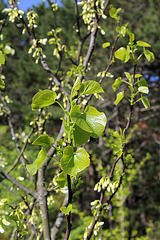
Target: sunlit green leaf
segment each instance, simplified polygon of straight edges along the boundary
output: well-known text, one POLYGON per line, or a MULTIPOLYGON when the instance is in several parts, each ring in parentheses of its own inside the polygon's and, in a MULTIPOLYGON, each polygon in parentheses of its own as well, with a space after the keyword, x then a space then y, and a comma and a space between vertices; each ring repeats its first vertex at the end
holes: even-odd
POLYGON ((38 154, 38 156, 36 160, 31 164, 28 164, 26 165, 27 169, 31 175, 37 174, 36 173, 38 169, 42 164, 45 160, 47 156, 46 152, 44 148, 42 148, 38 154))
POLYGON ((128 48, 127 49, 123 47, 122 47, 115 52, 115 56, 118 60, 119 59, 125 63, 129 61, 128 60, 130 59, 130 50, 128 46, 127 45, 128 48))
POLYGON ((133 42, 135 38, 134 33, 130 33, 129 35, 130 39, 130 42, 133 42))
POLYGON ((50 146, 54 143, 54 138, 50 137, 46 134, 42 134, 44 135, 41 135, 31 144, 35 145, 50 146))
MULTIPOLYGON (((136 73, 135 78, 139 78, 143 76, 141 74, 137 74, 136 73)), ((132 75, 132 77, 133 77, 133 76, 132 75)))
POLYGON ((142 95, 141 100, 143 104, 146 109, 149 109, 150 105, 148 98, 147 98, 143 96, 142 95))
POLYGON ((142 86, 138 88, 138 91, 142 93, 148 94, 149 92, 149 91, 148 87, 144 86, 142 86))
POLYGON ((103 46, 101 47, 106 48, 110 46, 110 43, 108 42, 106 42, 101 45, 103 46))
POLYGON ((60 210, 66 215, 70 214, 69 213, 72 209, 72 204, 69 204, 66 208, 66 206, 61 207, 60 210))
POLYGON ((122 26, 119 33, 124 37, 125 37, 127 28, 124 26, 122 26))
POLYGON ((119 18, 118 14, 121 9, 122 8, 119 8, 117 9, 112 6, 114 5, 110 5, 110 8, 109 13, 111 17, 115 19, 119 22, 119 18))
POLYGON ((149 50, 144 48, 144 52, 143 50, 145 56, 149 62, 153 62, 155 58, 153 52, 149 51, 149 50))
POLYGON ((67 175, 63 170, 59 175, 57 179, 56 177, 56 182, 59 188, 64 188, 66 186, 67 182, 67 175))
POLYGON ((5 83, 1 77, 0 80, 0 89, 3 90, 4 90, 5 86, 5 83))
POLYGON ((107 120, 105 114, 102 112, 97 111, 96 108, 89 106, 88 106, 82 114, 80 106, 76 106, 78 105, 74 106, 71 112, 71 117, 73 121, 74 122, 81 128, 85 131, 91 133, 91 136, 95 138, 101 135, 102 132, 104 131, 107 120))
POLYGON ((79 90, 81 85, 81 81, 80 78, 77 78, 77 79, 74 84, 73 86, 73 90, 76 91, 78 91, 79 90))
POLYGON ((146 47, 151 47, 149 44, 143 41, 137 41, 136 44, 137 42, 137 46, 146 47))
POLYGON ((0 53, 0 66, 5 63, 5 57, 3 53, 2 52, 1 50, 0 53))
POLYGON ((39 109, 40 109, 47 106, 52 105, 55 101, 57 94, 51 90, 45 90, 41 91, 35 94, 33 98, 32 99, 32 109, 33 111, 39 109))
POLYGON ((13 49, 8 45, 6 45, 3 50, 5 54, 9 54, 14 55, 15 54, 15 50, 13 49))
POLYGON ((121 91, 123 92, 119 92, 117 95, 116 100, 114 103, 116 105, 123 99, 124 95, 124 91, 121 91))
POLYGON ((116 91, 117 91, 118 87, 120 86, 122 82, 121 77, 118 77, 115 81, 113 85, 112 86, 113 90, 116 91))
POLYGON ((68 146, 66 147, 65 147, 61 161, 61 167, 64 172, 72 176, 76 176, 78 172, 82 171, 83 170, 90 165, 90 161, 89 155, 84 148, 82 148, 78 149, 74 154, 74 150, 72 146, 68 146))
POLYGON ((132 82, 132 78, 130 74, 131 73, 125 72, 125 74, 127 78, 129 81, 130 82, 132 82))
POLYGON ((11 225, 10 224, 10 222, 8 222, 4 217, 2 220, 2 223, 7 226, 11 225))
POLYGON ((102 88, 98 82, 90 80, 91 81, 87 81, 82 84, 79 90, 81 94, 81 95, 85 95, 90 94, 100 93, 104 92, 102 88))

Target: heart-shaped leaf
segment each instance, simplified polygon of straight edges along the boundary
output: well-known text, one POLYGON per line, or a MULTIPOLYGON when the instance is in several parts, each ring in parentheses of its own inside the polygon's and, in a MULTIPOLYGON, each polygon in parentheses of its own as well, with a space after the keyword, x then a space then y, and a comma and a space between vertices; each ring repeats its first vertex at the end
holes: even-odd
POLYGON ((72 176, 76 176, 78 172, 82 171, 83 170, 90 165, 90 160, 89 155, 84 148, 82 148, 78 149, 74 154, 74 150, 72 146, 68 146, 66 147, 65 147, 61 161, 61 167, 63 171, 67 174, 71 175, 72 176))
POLYGON ((85 143, 90 139, 90 135, 92 135, 90 133, 85 131, 76 124, 75 123, 73 134, 73 145, 74 147, 78 147, 83 145, 85 143))
POLYGON ((127 49, 123 47, 122 47, 115 52, 115 56, 118 60, 119 59, 125 63, 129 61, 128 60, 130 59, 130 50, 128 45, 127 48, 127 49))
POLYGON ((139 87, 144 86, 148 87, 148 85, 145 79, 143 78, 141 78, 138 83, 138 85, 139 87))
POLYGON ((41 91, 35 94, 33 98, 32 99, 32 109, 33 111, 39 109, 40 109, 47 106, 52 105, 54 103, 57 96, 57 94, 51 90, 44 90, 42 91, 41 91))
POLYGON ((42 134, 44 135, 41 135, 31 144, 35 145, 50 146, 54 143, 54 138, 50 137, 46 134, 42 134))
POLYGON ((66 215, 70 214, 69 213, 72 209, 72 204, 69 204, 66 208, 66 206, 61 207, 60 210, 66 215))
POLYGON ((56 178, 56 182, 59 188, 64 188, 66 186, 67 182, 67 175, 63 170, 59 175, 57 179, 56 178))
POLYGON ((38 154, 38 156, 36 160, 31 164, 28 164, 26 165, 27 169, 31 175, 37 174, 36 173, 38 169, 42 164, 45 160, 47 156, 46 152, 44 148, 42 148, 38 154))
POLYGON ((107 120, 105 115, 103 112, 99 112, 96 108, 89 106, 87 107, 83 113, 81 113, 81 111, 80 106, 75 105, 72 110, 71 113, 71 117, 73 121, 74 122, 81 128, 85 131, 91 133, 91 136, 95 138, 99 137, 103 131, 104 131, 107 120))
POLYGON ((91 81, 87 81, 82 84, 81 85, 80 89, 79 90, 81 94, 82 95, 86 95, 91 94, 100 93, 104 92, 102 88, 98 82, 90 80, 91 81))

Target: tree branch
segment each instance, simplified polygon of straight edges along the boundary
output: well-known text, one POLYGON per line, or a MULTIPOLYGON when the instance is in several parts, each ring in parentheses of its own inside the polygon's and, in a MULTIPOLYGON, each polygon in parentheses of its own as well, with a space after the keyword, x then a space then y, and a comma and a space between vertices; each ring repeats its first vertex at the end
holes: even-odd
MULTIPOLYGON (((54 224, 51 230, 51 239, 54 240, 55 240, 57 235, 59 231, 65 216, 65 215, 61 210, 58 214, 58 215, 54 224)), ((62 206, 67 206, 68 200, 68 198, 67 193, 64 198, 64 200, 62 206)))
POLYGON ((16 147, 16 148, 18 152, 21 156, 20 157, 21 160, 24 167, 25 167, 25 160, 23 156, 22 157, 23 153, 21 154, 21 151, 19 145, 18 140, 15 133, 14 128, 12 123, 11 112, 7 105, 6 101, 5 101, 3 96, 2 95, 1 90, 0 92, 0 97, 3 104, 5 110, 7 114, 7 118, 10 130, 11 135, 13 140, 15 141, 16 147))
POLYGON ((27 139, 26 139, 24 144, 19 154, 15 160, 13 164, 9 170, 7 171, 8 175, 16 166, 19 162, 19 161, 23 154, 25 150, 28 143, 28 139, 29 139, 33 132, 33 127, 27 137, 27 139))
POLYGON ((41 214, 42 223, 43 229, 43 236, 45 240, 51 240, 50 230, 49 223, 48 209, 47 202, 47 192, 45 188, 45 184, 44 177, 45 173, 44 172, 44 167, 42 166, 38 169, 38 173, 37 190, 37 200, 38 198, 40 208, 42 213, 41 214))
POLYGON ((0 169, 0 174, 5 177, 5 178, 11 182, 27 194, 28 194, 34 197, 35 199, 37 196, 37 194, 31 190, 27 188, 21 184, 15 179, 11 177, 11 176, 0 169))
MULTIPOLYGON (((66 234, 64 240, 68 240, 69 238, 69 237, 71 230, 72 226, 71 219, 71 212, 68 212, 70 213, 66 216, 67 220, 67 225, 66 234)), ((72 194, 71 183, 71 179, 70 175, 67 174, 68 191, 68 205, 72 203, 72 194)))
MULTIPOLYGON (((41 62, 41 64, 44 70, 49 73, 55 84, 58 85, 61 91, 62 92, 64 92, 68 97, 69 95, 65 89, 63 88, 61 84, 57 78, 52 72, 48 65, 44 59, 41 53, 40 52, 38 56, 41 62)), ((37 40, 35 39, 34 39, 30 30, 27 25, 27 24, 24 19, 23 17, 19 19, 21 20, 23 24, 30 39, 31 44, 33 45, 33 40, 37 40)), ((12 1, 12 2, 14 6, 14 7, 18 9, 18 7, 15 1, 13 0, 12 1)), ((37 48, 36 46, 35 49, 37 48)))

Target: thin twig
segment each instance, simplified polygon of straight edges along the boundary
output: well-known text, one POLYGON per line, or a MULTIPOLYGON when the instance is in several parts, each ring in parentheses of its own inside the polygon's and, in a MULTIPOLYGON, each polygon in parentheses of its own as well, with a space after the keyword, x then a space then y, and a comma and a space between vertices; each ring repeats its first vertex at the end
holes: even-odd
MULTIPOLYGON (((109 70, 112 64, 112 60, 114 52, 117 42, 119 38, 119 34, 117 32, 117 35, 112 48, 110 54, 109 62, 107 67, 106 68, 104 72, 104 77, 103 75, 99 81, 99 84, 101 84, 104 79, 106 74, 109 70)), ((90 100, 91 102, 91 100, 93 96, 93 95, 92 93, 89 97, 88 95, 87 102, 85 105, 85 108, 88 104, 90 100)))
POLYGON ((25 150, 28 143, 28 139, 29 139, 33 132, 33 128, 32 128, 29 133, 26 139, 25 138, 25 142, 19 154, 15 160, 13 164, 9 170, 7 172, 8 174, 16 167, 19 162, 20 159, 24 153, 25 150))
POLYGON ((15 179, 10 176, 10 175, 6 173, 2 170, 0 168, 0 174, 3 176, 19 188, 26 193, 34 197, 35 199, 37 196, 37 194, 31 190, 27 188, 21 184, 15 179))
POLYGON ((20 146, 19 145, 18 140, 15 133, 13 123, 12 124, 11 112, 7 105, 7 104, 3 96, 2 95, 1 90, 0 93, 0 97, 2 102, 7 115, 8 124, 9 124, 10 131, 12 138, 15 142, 16 148, 19 154, 21 155, 20 158, 23 165, 25 168, 25 160, 23 156, 23 153, 21 154, 20 146))
MULTIPOLYGON (((115 190, 110 196, 106 202, 108 204, 109 204, 116 193, 119 189, 122 183, 123 178, 125 171, 126 166, 123 159, 123 154, 125 150, 125 142, 123 146, 123 151, 122 155, 117 157, 114 161, 109 175, 111 181, 114 175, 114 171, 117 163, 121 158, 122 164, 123 162, 123 167, 121 175, 119 181, 118 185, 115 190)), ((92 224, 87 236, 86 239, 87 240, 91 239, 95 226, 98 221, 99 217, 97 216, 95 217, 94 215, 92 224)), ((130 110, 127 123, 126 122, 126 126, 123 132, 123 136, 125 139, 126 133, 128 131, 131 121, 131 117, 133 109, 133 106, 130 106, 130 110)), ((100 196, 100 200, 99 201, 101 205, 103 202, 105 191, 105 189, 102 189, 101 192, 100 196)), ((134 70, 133 77, 132 86, 134 86, 135 78, 136 69, 136 65, 134 65, 134 70)), ((117 39, 118 41, 118 38, 117 39)))
MULTIPOLYGON (((67 225, 66 234, 64 240, 68 240, 71 230, 72 226, 71 219, 71 212, 68 212, 70 213, 66 216, 67 218, 67 225)), ((71 179, 70 175, 67 175, 68 190, 68 205, 72 203, 72 194, 71 183, 71 179)))
MULTIPOLYGON (((60 82, 57 78, 52 72, 48 65, 44 59, 41 53, 40 52, 38 56, 41 62, 41 64, 44 70, 49 73, 55 84, 58 85, 61 91, 62 92, 63 92, 68 96, 70 95, 67 92, 62 86, 60 82)), ((23 17, 20 18, 20 19, 22 22, 30 39, 31 44, 33 45, 34 40, 37 40, 35 39, 34 39, 32 33, 28 27, 28 26, 23 17)), ((18 9, 18 7, 15 1, 13 0, 12 1, 12 2, 14 6, 14 7, 18 9)), ((37 47, 34 48, 37 49, 37 47)))

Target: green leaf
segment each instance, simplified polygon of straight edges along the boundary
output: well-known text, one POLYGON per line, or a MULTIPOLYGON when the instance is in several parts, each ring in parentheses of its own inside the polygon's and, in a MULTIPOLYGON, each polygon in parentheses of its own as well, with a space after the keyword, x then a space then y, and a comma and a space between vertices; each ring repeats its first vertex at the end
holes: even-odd
POLYGON ((73 121, 74 122, 81 128, 85 131, 91 133, 91 136, 95 138, 99 137, 103 131, 104 131, 107 120, 105 114, 102 112, 97 111, 96 108, 89 106, 87 107, 83 113, 81 113, 81 111, 80 106, 75 105, 72 109, 71 114, 72 115, 70 115, 73 121))
POLYGON ((123 92, 119 92, 117 95, 116 100, 114 103, 116 105, 123 99, 124 95, 124 91, 121 91, 123 92))
POLYGON ((143 50, 145 56, 149 62, 153 62, 155 58, 153 52, 150 51, 144 48, 144 52, 143 50))
POLYGON ((101 45, 103 46, 101 47, 106 48, 110 46, 110 43, 108 42, 106 42, 101 45))
POLYGON ((121 8, 116 9, 116 8, 113 7, 113 5, 110 5, 110 8, 109 13, 112 18, 116 19, 117 22, 119 22, 119 18, 118 14, 121 9, 121 8))
POLYGON ((135 38, 134 33, 131 33, 129 34, 130 40, 128 41, 133 42, 135 38))
POLYGON ((115 52, 115 56, 118 60, 119 59, 125 63, 128 62, 129 58, 130 60, 130 50, 128 46, 127 45, 127 49, 123 47, 122 47, 115 52))
POLYGON ((42 134, 44 135, 41 135, 31 144, 35 145, 50 146, 54 143, 54 138, 50 137, 46 134, 42 134))
POLYGON ((57 96, 57 94, 51 90, 45 90, 41 91, 35 94, 32 100, 32 109, 33 111, 39 109, 40 109, 47 106, 52 105, 54 103, 57 96))
POLYGON ((120 32, 119 33, 124 37, 125 37, 127 29, 126 26, 122 26, 120 29, 120 32))
POLYGON ((73 86, 73 90, 76 91, 78 91, 79 90, 81 85, 81 81, 80 78, 77 78, 77 79, 74 84, 73 86))
POLYGON ((75 123, 73 134, 73 145, 74 147, 78 147, 81 146, 89 140, 91 135, 89 132, 87 132, 81 128, 76 124, 75 123))
POLYGON ((59 175, 57 179, 56 178, 56 182, 59 188, 64 188, 66 186, 67 182, 67 175, 63 170, 59 175))
POLYGON ((19 219, 17 215, 18 214, 11 214, 9 215, 10 219, 11 219, 16 222, 17 221, 19 221, 19 219))
POLYGON ((0 53, 0 66, 5 63, 5 57, 3 53, 2 52, 1 50, 0 53))
POLYGON ((113 90, 116 92, 118 88, 121 84, 122 82, 121 77, 118 77, 115 81, 113 85, 112 86, 113 90))
POLYGON ((1 77, 0 80, 0 89, 3 90, 4 90, 5 86, 5 83, 1 77))
MULTIPOLYGON (((77 78, 77 79, 74 84, 72 90, 71 97, 73 98, 78 95, 78 90, 79 90, 81 85, 81 81, 80 78, 77 78)), ((77 101, 77 99, 74 99, 72 102, 72 106, 73 105, 75 104, 73 103, 77 101)))
POLYGON ((14 55, 15 54, 15 50, 13 49, 8 45, 6 45, 3 50, 5 54, 9 54, 14 55))
POLYGON ((31 164, 28 164, 26 165, 27 169, 31 175, 37 174, 36 173, 38 169, 42 164, 45 160, 47 156, 46 152, 44 148, 42 148, 38 154, 38 156, 36 160, 31 164))
POLYGON ((21 238, 25 235, 29 233, 26 231, 20 231, 21 238))
MULTIPOLYGON (((137 74, 136 73, 135 78, 139 78, 143 76, 141 74, 137 74)), ((132 76, 133 78, 133 75, 132 76)))
POLYGON ((147 98, 143 96, 142 95, 141 100, 143 104, 146 109, 149 109, 150 105, 148 98, 147 98))
POLYGON ((148 94, 149 92, 148 85, 145 79, 143 78, 141 78, 138 82, 138 87, 139 85, 138 91, 142 93, 148 94))
POLYGON ((63 146, 63 140, 61 139, 59 140, 56 141, 56 142, 58 146, 62 148, 63 146))
POLYGON ((72 209, 72 204, 69 204, 66 208, 66 206, 61 207, 60 210, 66 215, 70 214, 69 213, 72 209))
POLYGON ((139 87, 143 86, 148 87, 147 81, 143 78, 142 78, 138 81, 138 85, 139 87))
POLYGON ((92 94, 96 93, 100 93, 104 92, 102 88, 98 82, 90 80, 91 81, 87 81, 82 84, 79 90, 81 94, 81 95, 92 94))
POLYGON ((84 148, 82 148, 78 149, 74 154, 74 150, 72 146, 68 146, 64 148, 64 150, 63 155, 61 161, 61 167, 64 172, 72 176, 76 176, 78 172, 79 172, 83 170, 90 165, 90 160, 89 155, 84 148))
POLYGON ((149 91, 148 87, 144 86, 142 86, 138 88, 138 91, 142 93, 148 94, 149 92, 149 91))
POLYGON ((125 74, 127 78, 129 81, 130 82, 132 82, 132 78, 130 74, 127 72, 125 72, 125 74))
POLYGON ((137 46, 146 47, 151 47, 149 44, 143 41, 138 41, 136 42, 137 46))

